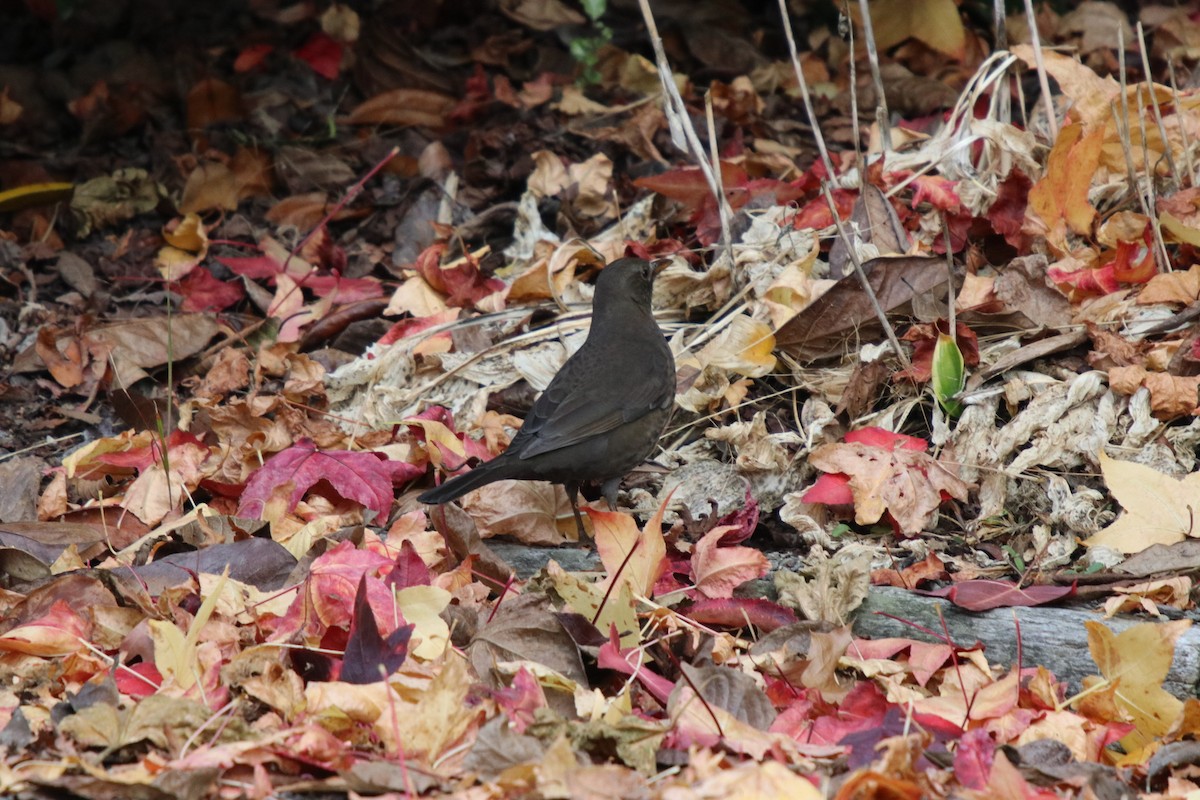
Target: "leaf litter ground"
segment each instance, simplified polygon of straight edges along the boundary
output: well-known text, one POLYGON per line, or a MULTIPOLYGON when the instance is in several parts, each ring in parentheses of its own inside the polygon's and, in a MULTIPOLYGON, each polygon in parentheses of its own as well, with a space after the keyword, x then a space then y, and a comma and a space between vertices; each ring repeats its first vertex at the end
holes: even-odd
POLYGON ((1200 222, 1195 184, 1200 102, 1187 75, 1195 9, 1146 5, 1135 20, 1106 2, 1036 14, 1043 51, 1014 16, 1005 52, 945 3, 902 14, 872 5, 881 83, 820 13, 802 9, 800 57, 791 63, 777 8, 653 8, 689 118, 701 125, 711 101, 722 203, 692 154, 675 147, 644 16, 622 5, 594 19, 570 5, 546 1, 424 10, 207 6, 170 25, 130 3, 126 16, 24 9, 0 75, 0 348, 0 555, 0 788, 6 796, 166 797, 379 796, 1059 796, 1198 792, 1191 594, 1199 556, 1190 486, 1196 473, 1200 222), (499 482, 438 510, 414 502, 431 480, 501 452, 534 396, 585 336, 592 275, 623 254, 666 260, 655 299, 678 365, 675 415, 654 461, 626 479, 621 510, 587 509, 592 542, 579 542, 563 491, 550 485, 499 482), (594 570, 567 572, 554 559, 518 579, 493 540, 595 551, 594 570), (864 609, 896 595, 912 602, 897 635, 870 635, 864 609), (1019 657, 1046 629, 1090 656, 1087 665, 1019 657), (986 620, 1021 607, 1012 659, 986 620), (892 115, 887 131, 874 122, 881 85, 892 115), (1056 632, 1066 608, 1095 616, 1056 632), (813 99, 816 127, 804 112, 797 71, 813 99), (1038 68, 1055 82, 1052 97, 1037 94, 1038 68))

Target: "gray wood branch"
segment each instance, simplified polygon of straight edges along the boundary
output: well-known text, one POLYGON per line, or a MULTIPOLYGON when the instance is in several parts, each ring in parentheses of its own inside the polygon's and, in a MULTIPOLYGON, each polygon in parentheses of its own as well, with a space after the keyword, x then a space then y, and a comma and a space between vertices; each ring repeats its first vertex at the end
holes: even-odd
MULTIPOLYGON (((1107 621, 1097 610, 1067 606, 1050 606, 971 612, 958 608, 945 599, 928 597, 891 587, 872 587, 868 598, 853 619, 854 634, 872 639, 899 637, 931 642, 944 641, 943 620, 953 643, 968 648, 977 642, 983 645, 990 664, 1015 665, 1018 653, 1018 624, 1022 667, 1044 666, 1067 684, 1069 693, 1079 692, 1084 677, 1100 674, 1088 648, 1086 621, 1099 621, 1118 633, 1133 625, 1150 621, 1147 617, 1120 615, 1107 621)), ((523 577, 536 573, 552 558, 569 571, 589 571, 601 569, 594 551, 576 548, 538 548, 489 541, 489 545, 523 577)), ((1163 687, 1177 698, 1200 697, 1200 629, 1194 626, 1183 633, 1177 642, 1173 663, 1163 687)), ((795 552, 766 552, 773 568, 797 569, 802 563, 795 552)), ((764 581, 761 588, 768 591, 770 582, 764 581)))

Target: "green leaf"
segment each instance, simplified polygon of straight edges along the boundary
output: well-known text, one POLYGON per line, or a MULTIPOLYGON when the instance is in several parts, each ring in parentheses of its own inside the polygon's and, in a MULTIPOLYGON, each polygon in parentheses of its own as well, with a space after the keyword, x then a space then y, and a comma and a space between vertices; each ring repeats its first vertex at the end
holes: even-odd
POLYGON ((964 359, 961 351, 951 336, 941 333, 935 346, 931 366, 933 392, 938 402, 950 417, 957 418, 963 411, 963 405, 953 398, 964 388, 966 377, 964 359))
POLYGON ((586 15, 594 22, 601 18, 605 12, 607 7, 607 0, 581 0, 581 4, 586 15))

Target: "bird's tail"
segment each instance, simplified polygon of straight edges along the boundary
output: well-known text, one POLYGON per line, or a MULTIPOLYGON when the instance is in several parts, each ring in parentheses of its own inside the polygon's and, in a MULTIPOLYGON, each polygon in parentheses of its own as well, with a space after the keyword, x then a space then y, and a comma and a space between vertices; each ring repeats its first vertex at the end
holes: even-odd
POLYGON ((434 505, 438 505, 452 501, 466 493, 486 484, 510 477, 509 472, 510 464, 501 458, 497 458, 478 466, 466 473, 451 478, 440 485, 423 493, 417 498, 419 502, 434 505))

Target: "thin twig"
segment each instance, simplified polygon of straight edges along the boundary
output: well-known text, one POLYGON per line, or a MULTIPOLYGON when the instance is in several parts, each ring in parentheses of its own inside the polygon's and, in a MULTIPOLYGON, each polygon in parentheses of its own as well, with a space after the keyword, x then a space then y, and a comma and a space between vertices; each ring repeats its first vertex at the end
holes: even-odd
POLYGON ((874 36, 868 0, 859 0, 859 7, 863 22, 864 38, 873 80, 877 93, 876 120, 880 127, 882 148, 885 153, 891 150, 890 119, 879 63, 879 58, 874 36))
POLYGON ((731 269, 733 265, 731 223, 732 211, 725 196, 720 191, 714 169, 719 170, 719 162, 710 165, 674 79, 648 0, 638 0, 656 58, 656 62, 664 94, 664 110, 671 125, 672 138, 679 149, 690 149, 716 199, 724 244, 728 253, 731 269), (678 141, 681 135, 686 143, 686 148, 678 141))
MULTIPOLYGON (((1144 76, 1150 96, 1151 105, 1158 129, 1163 143, 1164 153, 1176 190, 1182 187, 1179 174, 1174 160, 1157 96, 1154 83, 1151 79, 1151 73, 1143 27, 1139 20, 1136 28, 1144 76)), ((1149 163, 1146 167, 1149 171, 1149 163)))
POLYGON ((1048 119, 1048 123, 1051 143, 1057 140, 1059 131, 1057 118, 1052 97, 1050 91, 1047 72, 1045 67, 1035 13, 1033 7, 1032 0, 1024 0, 1030 35, 1043 101, 1048 119))
MULTIPOLYGON (((1006 10, 1004 0, 993 0, 993 15, 994 45, 996 53, 1008 49, 1008 35, 1006 21, 1006 10)), ((1004 85, 997 90, 997 119, 1006 124, 1011 124, 1011 95, 1007 80, 1005 80, 1004 85)))
MULTIPOLYGON (((1143 205, 1151 227, 1155 243, 1154 254, 1159 273, 1171 272, 1170 257, 1163 239, 1157 214, 1156 189, 1154 178, 1154 169, 1150 163, 1148 139, 1143 110, 1142 87, 1140 82, 1137 88, 1137 100, 1139 131, 1141 138, 1144 170, 1146 174, 1146 193, 1143 205)), ((1169 143, 1164 141, 1164 145, 1169 151, 1169 143)))
MULTIPOLYGON (((1194 163, 1192 159, 1190 143, 1186 125, 1181 122, 1178 127, 1181 139, 1183 154, 1189 185, 1194 185, 1196 176, 1194 163)), ((1168 59, 1167 64, 1175 111, 1177 117, 1182 109, 1173 62, 1168 59)))
POLYGON ((856 249, 839 216, 827 181, 823 181, 821 186, 839 236, 843 242, 867 297, 884 329, 885 333, 904 369, 911 369, 911 363, 884 311, 866 275, 856 249))
POLYGON ((779 0, 778 4, 792 63, 801 91, 804 106, 812 128, 814 137, 820 156, 830 178, 836 175, 833 164, 825 143, 824 137, 817 119, 809 90, 799 59, 788 12, 785 0, 779 0))
MULTIPOLYGON (((857 61, 854 55, 855 40, 854 27, 851 23, 848 28, 850 51, 850 57, 848 61, 848 79, 850 99, 850 118, 852 129, 852 142, 855 154, 855 163, 861 176, 865 171, 859 116, 860 112, 857 91, 857 61)), ((848 9, 844 9, 843 13, 849 18, 848 9)))

